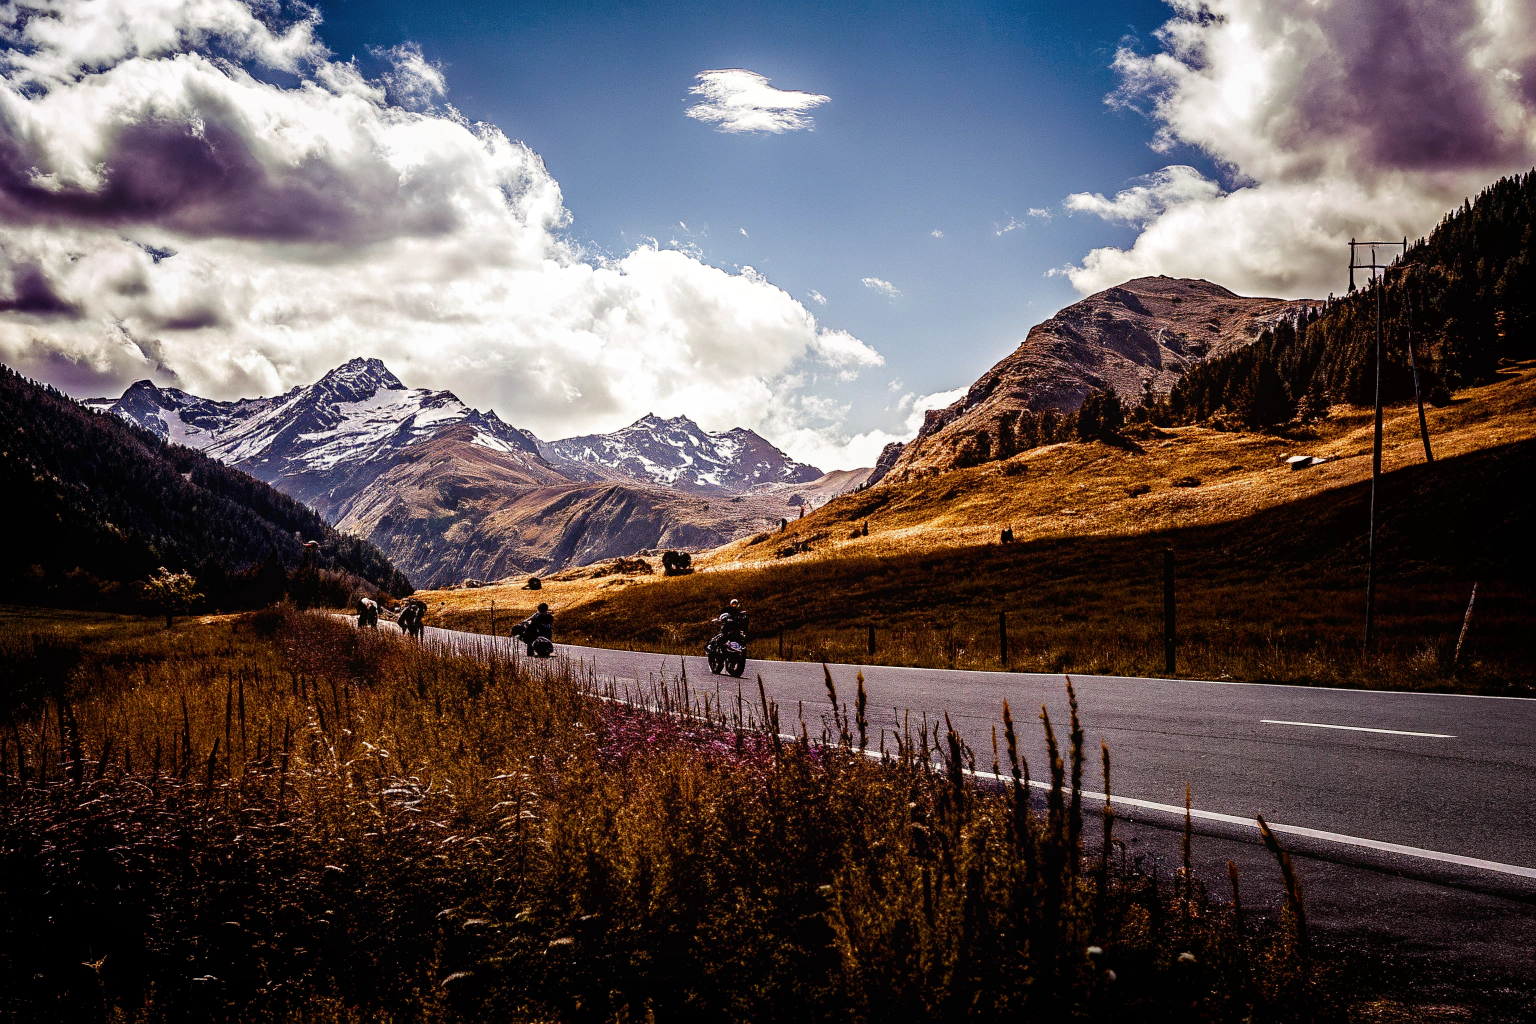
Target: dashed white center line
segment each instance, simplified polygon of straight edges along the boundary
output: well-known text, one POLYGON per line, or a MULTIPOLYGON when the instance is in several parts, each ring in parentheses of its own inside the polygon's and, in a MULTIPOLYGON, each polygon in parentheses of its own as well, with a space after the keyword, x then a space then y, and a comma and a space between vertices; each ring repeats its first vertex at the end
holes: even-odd
POLYGON ((1267 724, 1360 732, 1428 738, 1457 738, 1455 735, 1365 727, 1349 726, 1344 725, 1261 719, 1261 724, 1267 724))

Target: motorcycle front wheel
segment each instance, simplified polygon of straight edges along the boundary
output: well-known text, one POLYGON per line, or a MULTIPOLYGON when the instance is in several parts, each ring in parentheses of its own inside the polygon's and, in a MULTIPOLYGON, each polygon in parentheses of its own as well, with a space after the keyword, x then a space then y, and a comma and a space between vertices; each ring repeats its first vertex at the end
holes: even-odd
POLYGON ((712 652, 707 654, 708 663, 711 673, 716 675, 720 674, 725 665, 724 659, 712 652))
POLYGON ((726 671, 733 677, 739 678, 743 675, 746 665, 746 659, 744 655, 733 655, 726 658, 725 665, 726 671))

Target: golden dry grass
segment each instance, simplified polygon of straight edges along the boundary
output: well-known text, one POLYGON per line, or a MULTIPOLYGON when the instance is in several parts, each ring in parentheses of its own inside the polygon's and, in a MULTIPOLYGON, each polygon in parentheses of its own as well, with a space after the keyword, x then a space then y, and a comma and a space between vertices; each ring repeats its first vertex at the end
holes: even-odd
MULTIPOLYGON (((1012 527, 1016 540, 1071 536, 1132 535, 1226 522, 1371 478, 1372 411, 1340 406, 1304 440, 1266 434, 1221 432, 1197 426, 1168 428, 1136 453, 1095 442, 1057 444, 1024 452, 1011 459, 845 496, 759 544, 748 538, 720 548, 700 563, 715 569, 779 560, 778 551, 799 541, 809 541, 812 551, 795 559, 838 557, 844 554, 911 554, 960 545, 996 543, 1002 528, 1012 527), (1302 472, 1289 470, 1283 459, 1300 453, 1330 460, 1302 472), (850 533, 867 522, 870 535, 851 539, 850 533), (1193 477, 1200 485, 1182 488, 1173 481, 1193 477), (1129 492, 1138 484, 1150 489, 1137 497, 1129 492)), ((1426 409, 1434 454, 1443 459, 1536 438, 1536 362, 1525 362, 1494 384, 1458 393, 1450 407, 1426 409)), ((1384 418, 1383 473, 1424 462, 1415 406, 1389 407, 1384 418)))
POLYGON ((965 780, 976 756, 939 727, 904 734, 898 756, 875 761, 856 749, 864 721, 838 721, 843 740, 822 747, 772 736, 739 719, 687 719, 607 701, 560 663, 444 656, 423 645, 285 608, 163 632, 105 620, 0 616, 8 726, 0 747, 0 1017, 37 1021, 880 1020, 1061 1019, 1344 1020, 1347 963, 1323 944, 1308 945, 1299 908, 1238 914, 1208 894, 1188 866, 1171 885, 1127 857, 1084 852, 1114 826, 1065 790, 1078 785, 1086 756, 1076 715, 1051 731, 1053 761, 1033 767, 1051 785, 1045 807, 1029 800, 1004 709, 1013 785, 981 790, 965 780))

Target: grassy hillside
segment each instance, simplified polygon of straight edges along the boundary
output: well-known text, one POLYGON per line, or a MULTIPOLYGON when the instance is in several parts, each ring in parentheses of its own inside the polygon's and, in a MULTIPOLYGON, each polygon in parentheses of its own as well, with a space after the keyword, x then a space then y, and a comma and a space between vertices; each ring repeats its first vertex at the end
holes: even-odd
POLYGON ((8 431, 0 455, 0 486, 18 542, 6 546, 0 558, 0 583, 13 597, 90 605, 131 603, 131 585, 161 567, 196 572, 202 592, 224 607, 281 597, 289 574, 302 566, 309 575, 325 572, 348 575, 391 593, 409 593, 410 584, 375 546, 329 527, 315 512, 264 483, 193 450, 168 444, 115 416, 90 410, 56 392, 0 367, 0 417, 8 431), (306 552, 306 540, 319 545, 306 552))
POLYGON ((1190 427, 1167 431, 1135 452, 1094 442, 1037 448, 1008 461, 846 495, 780 532, 721 548, 689 577, 555 577, 539 594, 509 589, 432 595, 439 620, 485 630, 489 600, 513 614, 542 596, 558 609, 562 637, 688 650, 706 638, 706 619, 730 596, 742 597, 754 615, 757 656, 777 656, 779 629, 786 630, 786 657, 864 660, 869 626, 876 627, 877 662, 998 668, 997 614, 1010 614, 1010 668, 1161 674, 1162 551, 1172 546, 1178 562, 1181 675, 1355 685, 1469 688, 1501 693, 1531 692, 1536 651, 1527 627, 1536 611, 1530 478, 1536 467, 1536 365, 1522 364, 1431 415, 1438 461, 1425 466, 1410 408, 1393 409, 1387 433, 1380 541, 1379 647, 1368 659, 1361 656, 1370 439, 1369 414, 1341 410, 1308 441, 1190 427), (1472 583, 1481 582, 1469 645, 1453 679, 1450 661, 1472 583), (1297 451, 1333 460, 1294 472, 1278 460, 1297 451), (1000 528, 1012 525, 1018 543, 998 544, 1000 528))

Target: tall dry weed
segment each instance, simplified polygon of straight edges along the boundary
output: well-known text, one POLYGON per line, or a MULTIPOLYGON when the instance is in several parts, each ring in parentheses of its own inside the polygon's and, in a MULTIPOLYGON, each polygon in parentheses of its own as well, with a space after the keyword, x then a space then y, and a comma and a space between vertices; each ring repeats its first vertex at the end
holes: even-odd
MULTIPOLYGON (((461 658, 294 610, 274 610, 180 640, 142 639, 105 653, 87 644, 48 699, 12 700, 0 758, 0 1013, 35 1020, 785 1020, 1124 1019, 1309 1020, 1338 1015, 1333 976, 1301 951, 1285 921, 1218 909, 1189 877, 1174 891, 1128 861, 1113 839, 1111 810, 1082 807, 1083 730, 1074 713, 1062 745, 1041 712, 1051 752, 1044 805, 1032 793, 1011 709, 1003 708, 1009 784, 992 790, 974 784, 975 755, 947 723, 908 723, 882 757, 868 754, 863 696, 849 713, 832 690, 836 735, 784 737, 766 693, 713 703, 677 678, 628 694, 560 666, 481 652, 461 658), (1082 817, 1102 813, 1104 850, 1084 854, 1082 817), (1307 1016, 1297 1014, 1297 984, 1305 985, 1307 1016)), ((10 670, 43 685, 42 656, 10 670)))

